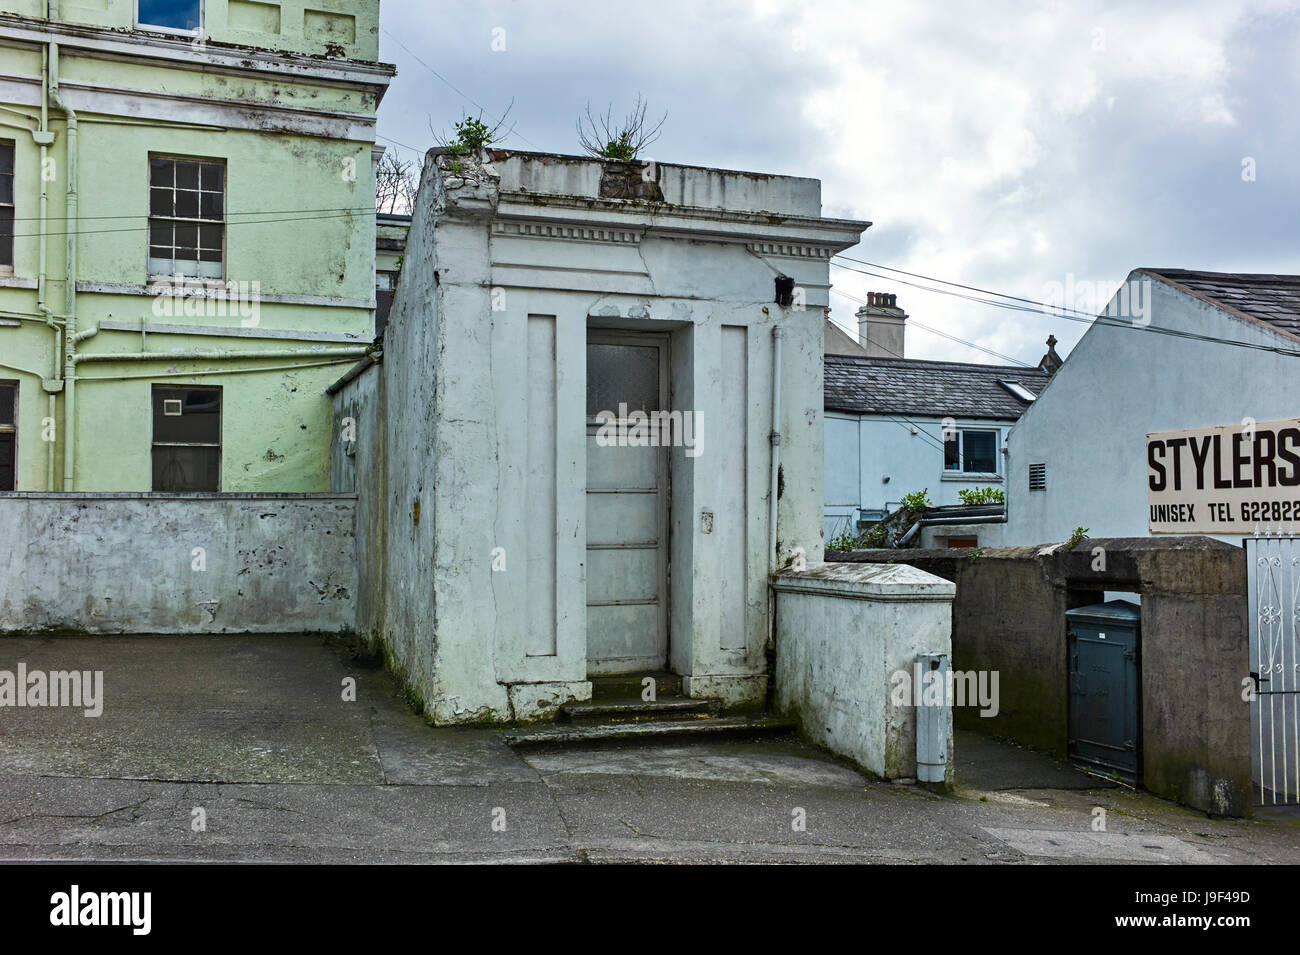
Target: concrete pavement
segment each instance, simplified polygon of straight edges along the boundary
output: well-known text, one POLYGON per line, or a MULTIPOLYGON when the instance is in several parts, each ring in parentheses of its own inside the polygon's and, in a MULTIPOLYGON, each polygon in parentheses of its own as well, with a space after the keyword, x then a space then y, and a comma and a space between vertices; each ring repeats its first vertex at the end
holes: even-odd
POLYGON ((958 737, 958 791, 949 797, 875 780, 792 737, 625 744, 513 751, 494 729, 434 729, 408 708, 390 675, 342 641, 296 636, 6 638, 0 641, 0 669, 103 671, 104 715, 91 719, 74 709, 0 707, 0 859, 13 860, 400 862, 688 861, 1028 863, 1055 862, 1300 862, 1300 823, 1288 817, 1266 821, 1212 820, 1153 797, 1106 784, 1047 757, 981 737, 958 737), (1097 808, 1105 811, 1106 831, 1093 831, 1097 808), (343 699, 347 679, 356 680, 355 702, 343 699))

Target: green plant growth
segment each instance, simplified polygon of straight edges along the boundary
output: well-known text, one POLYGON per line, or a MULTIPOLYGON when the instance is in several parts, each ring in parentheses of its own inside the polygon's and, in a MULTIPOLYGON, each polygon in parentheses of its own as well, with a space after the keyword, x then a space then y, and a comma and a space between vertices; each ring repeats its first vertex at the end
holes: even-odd
POLYGON ((883 523, 876 523, 858 535, 842 534, 828 541, 826 548, 833 551, 847 551, 859 549, 879 549, 885 546, 887 536, 883 523))
POLYGON ((928 487, 919 492, 914 492, 904 495, 901 500, 902 505, 908 510, 909 514, 918 514, 934 504, 928 496, 928 487))
POLYGON ((636 157, 636 149, 631 140, 631 133, 626 130, 622 130, 616 139, 610 141, 601 149, 599 154, 602 158, 629 161, 636 157))
POLYGON ((468 117, 464 120, 453 124, 457 135, 447 144, 451 154, 457 156, 475 155, 492 143, 492 130, 479 118, 468 117))
POLYGON ((846 534, 842 534, 828 541, 826 545, 826 550, 837 551, 847 551, 855 549, 858 545, 858 537, 846 534))
POLYGON ((963 504, 969 505, 998 504, 1005 503, 1005 493, 1002 489, 988 486, 973 489, 965 488, 958 490, 958 495, 963 504))
POLYGON ((466 115, 460 120, 453 123, 454 135, 449 138, 435 132, 437 140, 449 156, 453 157, 451 168, 459 173, 464 168, 460 160, 467 158, 476 158, 485 150, 500 142, 510 131, 504 127, 513 102, 506 110, 495 125, 489 126, 482 118, 482 112, 476 117, 466 115))
POLYGON ((418 692, 412 686, 406 686, 402 693, 403 701, 418 715, 423 715, 424 711, 424 704, 418 692))
POLYGON ((1065 549, 1073 549, 1079 543, 1086 538, 1090 528, 1080 527, 1076 527, 1072 533, 1071 537, 1067 541, 1065 545, 1065 549))
POLYGON ((629 161, 635 160, 649 144, 657 139, 667 116, 666 112, 655 124, 648 123, 646 115, 647 104, 638 96, 632 110, 620 121, 614 121, 611 104, 603 116, 593 115, 589 102, 583 116, 578 117, 577 126, 579 142, 584 151, 595 157, 608 160, 629 161))

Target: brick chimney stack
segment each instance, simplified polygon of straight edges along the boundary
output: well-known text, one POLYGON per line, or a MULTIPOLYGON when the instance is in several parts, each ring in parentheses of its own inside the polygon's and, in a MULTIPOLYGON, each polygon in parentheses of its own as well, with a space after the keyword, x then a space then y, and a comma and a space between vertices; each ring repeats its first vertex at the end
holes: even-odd
POLYGON ((906 313, 896 305, 896 294, 870 292, 867 297, 867 304, 857 310, 860 343, 870 357, 893 358, 904 357, 906 313))

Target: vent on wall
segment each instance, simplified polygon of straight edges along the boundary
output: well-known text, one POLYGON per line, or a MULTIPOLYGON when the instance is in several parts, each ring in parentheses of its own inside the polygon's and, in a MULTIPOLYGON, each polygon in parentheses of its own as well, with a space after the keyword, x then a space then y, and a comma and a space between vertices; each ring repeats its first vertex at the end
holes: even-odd
POLYGON ((1029 491, 1046 490, 1046 463, 1029 464, 1029 491))

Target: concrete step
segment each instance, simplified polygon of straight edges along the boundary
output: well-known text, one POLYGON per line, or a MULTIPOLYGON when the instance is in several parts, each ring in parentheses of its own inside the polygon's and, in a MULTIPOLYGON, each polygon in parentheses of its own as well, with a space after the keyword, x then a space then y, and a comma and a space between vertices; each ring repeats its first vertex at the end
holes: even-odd
POLYGON ((720 702, 712 699, 694 699, 682 697, 661 698, 653 702, 646 702, 637 697, 629 699, 603 699, 590 702, 565 704, 560 709, 560 720, 575 724, 644 722, 668 720, 703 719, 716 715, 720 708, 720 702))
POLYGON ((682 680, 680 675, 664 671, 605 676, 596 676, 591 678, 593 689, 593 700, 633 698, 640 698, 644 687, 643 680, 647 677, 654 678, 657 697, 671 697, 681 694, 682 680))
POLYGON ((769 715, 740 715, 688 720, 662 720, 647 722, 584 724, 559 724, 551 726, 511 729, 503 732, 503 739, 513 747, 592 743, 613 740, 629 740, 684 736, 767 734, 791 731, 795 726, 793 721, 769 715))

